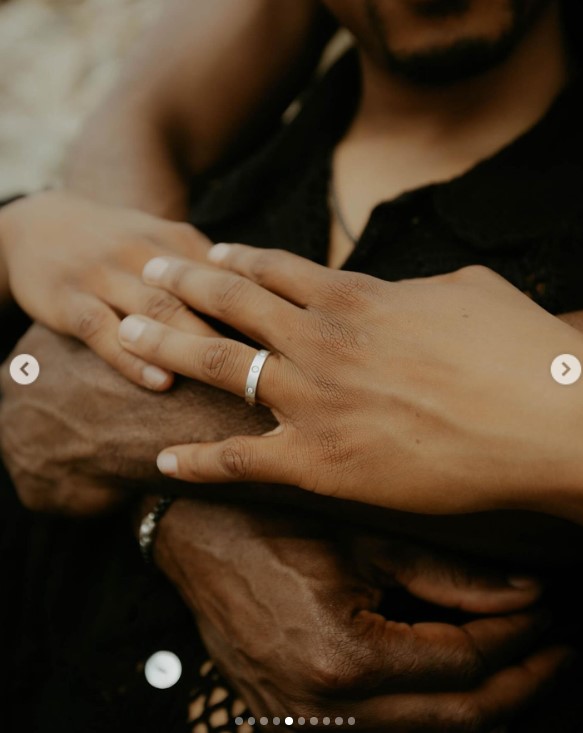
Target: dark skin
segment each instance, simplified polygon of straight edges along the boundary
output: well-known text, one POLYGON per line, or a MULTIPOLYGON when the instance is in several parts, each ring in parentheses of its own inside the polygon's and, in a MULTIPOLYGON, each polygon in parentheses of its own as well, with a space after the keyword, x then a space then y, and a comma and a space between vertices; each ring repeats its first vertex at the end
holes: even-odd
MULTIPOLYGON (((213 487, 213 503, 201 497, 178 502, 162 521, 155 560, 175 584, 199 621, 203 638, 220 667, 249 701, 254 712, 327 713, 332 705, 365 721, 364 729, 384 729, 396 714, 403 731, 428 731, 428 718, 449 730, 490 730, 539 697, 570 655, 561 647, 545 649, 543 621, 537 611, 516 612, 531 605, 540 592, 535 584, 513 589, 506 578, 487 564, 475 565, 407 541, 376 539, 376 533, 343 523, 333 534, 309 505, 299 515, 250 501, 250 491, 245 491, 246 506, 219 503, 213 487), (384 589, 397 585, 438 606, 456 607, 478 614, 462 634, 454 624, 397 625, 374 613, 384 589), (394 685, 397 661, 402 657, 415 672, 402 679, 402 689, 394 685), (361 698, 361 686, 378 685, 381 698, 361 698), (391 647, 385 656, 374 653, 382 642, 391 647), (256 634, 263 627, 272 629, 269 634, 256 634), (357 609, 373 611, 363 618, 357 609), (353 702, 343 709, 339 699, 353 702), (436 698, 427 688, 440 691, 436 698)), ((162 492, 168 488, 155 469, 152 457, 167 438, 211 439, 237 430, 241 422, 260 433, 274 424, 267 410, 251 410, 240 400, 205 386, 184 382, 163 398, 132 386, 79 344, 35 326, 17 348, 43 354, 44 364, 59 364, 59 368, 44 368, 43 377, 24 391, 3 374, 2 447, 22 500, 31 508, 91 515, 111 502, 111 496, 130 497, 110 487, 123 484, 162 492)), ((303 497, 290 488, 287 500, 302 505, 303 497)), ((325 508, 345 511, 345 504, 334 502, 325 508)), ((146 499, 139 516, 151 505, 146 499)))
MULTIPOLYGON (((488 730, 516 714, 516 705, 531 700, 550 658, 534 657, 513 669, 511 660, 521 656, 539 636, 545 618, 520 613, 474 619, 459 627, 442 623, 407 624, 390 622, 377 612, 381 596, 399 586, 420 597, 475 609, 492 602, 501 607, 511 598, 496 590, 497 580, 473 566, 407 541, 394 540, 386 544, 345 526, 341 538, 310 513, 292 513, 283 518, 281 513, 259 507, 220 506, 209 502, 180 500, 163 522, 156 550, 157 560, 194 612, 208 651, 257 715, 275 716, 285 712, 293 717, 355 716, 359 730, 447 731, 488 730)), ((396 598, 389 613, 399 613, 396 598)))

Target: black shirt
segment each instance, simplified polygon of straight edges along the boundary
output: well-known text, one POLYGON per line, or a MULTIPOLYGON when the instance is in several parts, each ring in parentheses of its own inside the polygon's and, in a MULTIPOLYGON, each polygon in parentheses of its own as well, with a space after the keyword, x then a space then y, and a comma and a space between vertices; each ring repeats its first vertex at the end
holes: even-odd
MULTIPOLYGON (((581 84, 575 83, 560 95, 540 123, 498 153, 450 182, 424 186, 375 207, 357 245, 343 269, 364 272, 390 281, 450 272, 471 264, 481 264, 495 270, 554 314, 583 308, 583 113, 581 84)), ((257 246, 285 248, 325 265, 327 258, 330 222, 328 195, 332 152, 354 115, 360 92, 360 76, 355 52, 349 52, 306 96, 300 115, 246 162, 231 173, 212 181, 208 193, 193 203, 192 220, 215 241, 239 241, 257 246)))

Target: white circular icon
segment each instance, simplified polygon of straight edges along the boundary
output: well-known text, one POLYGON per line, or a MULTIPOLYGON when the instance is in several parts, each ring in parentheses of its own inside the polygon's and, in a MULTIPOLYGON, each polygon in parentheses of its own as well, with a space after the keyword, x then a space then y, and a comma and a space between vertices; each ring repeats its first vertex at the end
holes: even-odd
POLYGON ((182 666, 180 660, 174 653, 167 651, 158 651, 147 660, 144 671, 147 680, 150 685, 158 689, 167 689, 175 685, 180 679, 182 672, 182 666))
POLYGON ((32 356, 28 354, 20 354, 11 361, 10 368, 10 375, 15 382, 21 385, 30 385, 36 381, 40 373, 40 366, 37 360, 32 356))
POLYGON ((570 354, 563 354, 556 357, 551 364, 551 375, 556 382, 562 385, 571 385, 575 383, 580 379, 582 372, 582 366, 580 361, 574 356, 570 354))

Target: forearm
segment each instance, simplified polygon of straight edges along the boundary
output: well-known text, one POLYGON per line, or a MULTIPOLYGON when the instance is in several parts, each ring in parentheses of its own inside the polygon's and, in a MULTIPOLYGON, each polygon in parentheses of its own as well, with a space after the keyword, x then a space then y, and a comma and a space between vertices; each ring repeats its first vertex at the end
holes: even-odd
POLYGON ((125 98, 121 92, 112 95, 98 112, 89 120, 68 154, 63 181, 66 188, 92 199, 107 204, 138 209, 164 218, 182 220, 186 219, 188 190, 187 180, 173 155, 169 133, 144 102, 125 98))
POLYGON ((280 0, 275 4, 267 0, 199 0, 194 4, 186 0, 171 0, 160 19, 136 49, 114 91, 87 124, 68 155, 64 184, 77 192, 109 204, 124 205, 169 218, 185 219, 188 181, 194 175, 202 174, 257 136, 278 117, 287 106, 318 59, 321 48, 331 29, 315 0, 280 0))

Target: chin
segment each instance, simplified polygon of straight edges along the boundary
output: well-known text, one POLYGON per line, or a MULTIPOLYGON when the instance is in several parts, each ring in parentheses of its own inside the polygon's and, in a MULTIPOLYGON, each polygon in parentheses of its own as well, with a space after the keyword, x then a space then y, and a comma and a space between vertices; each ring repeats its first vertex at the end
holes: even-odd
POLYGON ((502 64, 511 54, 514 47, 514 43, 489 42, 479 39, 465 39, 452 45, 441 48, 433 48, 420 51, 401 54, 387 52, 384 56, 383 63, 390 71, 415 84, 430 86, 448 86, 485 74, 502 64))
POLYGON ((369 26, 377 41, 376 46, 386 65, 393 71, 417 83, 436 84, 450 84, 488 71, 505 61, 519 43, 537 15, 537 11, 549 4, 549 0, 367 0, 369 26))

